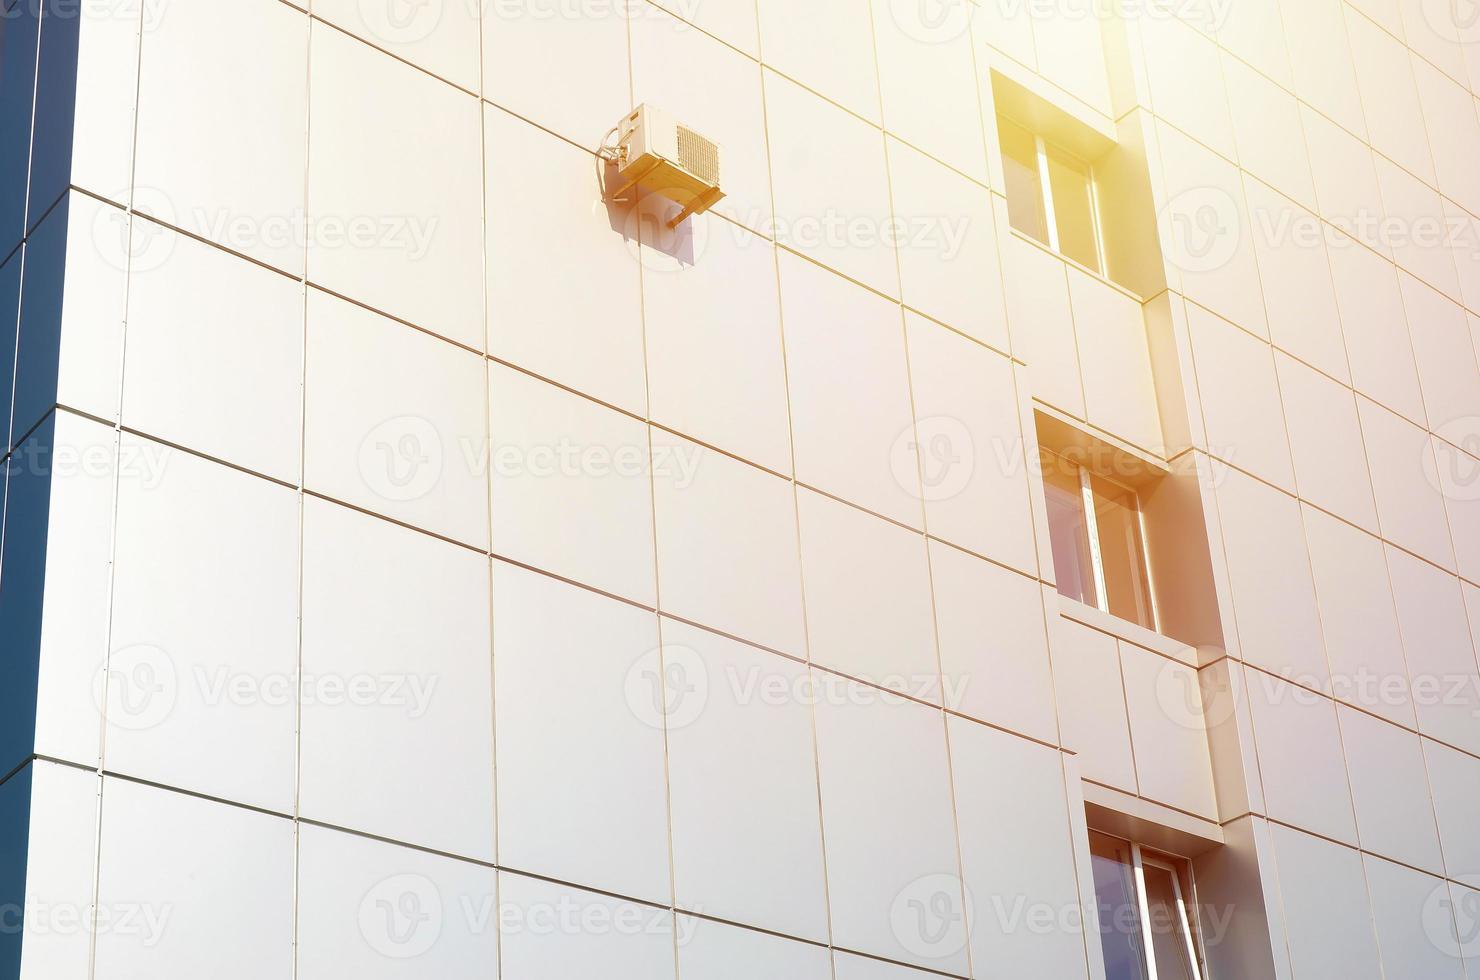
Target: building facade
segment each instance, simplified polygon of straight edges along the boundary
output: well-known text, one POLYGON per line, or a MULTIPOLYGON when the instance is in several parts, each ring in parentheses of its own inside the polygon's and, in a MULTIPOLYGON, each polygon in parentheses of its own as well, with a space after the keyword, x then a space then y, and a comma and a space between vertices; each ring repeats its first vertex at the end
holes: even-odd
POLYGON ((908 980, 932 976, 1110 980, 1475 980, 1480 955, 1480 9, 1451 0, 4 0, 0 62, 0 326, 7 457, 0 565, 0 976, 41 980, 375 978, 908 980), (677 205, 657 191, 614 195, 615 123, 643 104, 720 144, 721 202, 670 227, 677 205))

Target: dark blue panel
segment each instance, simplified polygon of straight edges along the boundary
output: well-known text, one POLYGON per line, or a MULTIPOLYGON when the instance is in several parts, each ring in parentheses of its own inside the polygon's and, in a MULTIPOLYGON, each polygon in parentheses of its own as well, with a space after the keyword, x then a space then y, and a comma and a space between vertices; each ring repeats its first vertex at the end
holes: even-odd
POLYGON ((56 418, 52 415, 13 453, 7 464, 7 497, 3 531, 0 535, 0 772, 6 772, 31 755, 34 749, 41 629, 52 482, 51 474, 56 418))
POLYGON ((9 437, 14 377, 14 363, 15 343, 18 320, 22 260, 18 251, 0 267, 0 453, 9 448, 9 437))
POLYGON ((46 3, 41 20, 28 212, 28 230, 34 229, 45 213, 70 186, 74 140, 81 6, 77 0, 27 0, 32 3, 46 3))
POLYGON ((13 0, 0 20, 0 256, 8 255, 23 237, 30 153, 30 141, 40 21, 37 11, 41 0, 13 0))
POLYGON ((24 261, 14 381, 14 438, 18 440, 55 405, 59 379, 60 341, 65 281, 70 201, 64 200, 31 234, 24 247, 24 261))
POLYGON ((26 883, 33 772, 32 765, 27 765, 0 785, 0 980, 9 980, 19 976, 22 938, 22 917, 26 883))

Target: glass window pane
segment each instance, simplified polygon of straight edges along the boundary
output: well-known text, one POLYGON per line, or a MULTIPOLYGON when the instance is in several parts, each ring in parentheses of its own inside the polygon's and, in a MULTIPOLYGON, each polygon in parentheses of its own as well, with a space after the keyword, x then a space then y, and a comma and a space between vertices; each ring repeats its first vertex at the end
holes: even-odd
POLYGON ((1061 456, 1042 450, 1041 457, 1055 575, 1058 591, 1065 596, 1091 606, 1098 606, 1098 600, 1090 548, 1090 542, 1078 467, 1061 456))
POLYGON ((1092 194, 1090 169, 1084 162, 1050 145, 1047 150, 1050 189, 1059 241, 1059 252, 1098 273, 1102 269, 1095 227, 1095 214, 1092 194))
POLYGON ((1010 223, 1016 229, 1045 244, 1049 242, 1035 138, 1031 132, 1003 117, 998 116, 999 136, 1003 161, 1010 223))
POLYGON ((1151 629, 1155 628, 1136 492, 1095 476, 1091 481, 1108 608, 1113 615, 1151 629))
POLYGON ((1091 832, 1089 836, 1098 913, 1107 980, 1149 980, 1146 962, 1132 860, 1129 845, 1117 839, 1091 832))
POLYGON ((1183 915, 1177 904, 1172 872, 1149 864, 1143 864, 1143 869, 1148 909, 1152 932, 1152 940, 1158 980, 1193 980, 1189 942, 1189 938, 1183 928, 1183 915))

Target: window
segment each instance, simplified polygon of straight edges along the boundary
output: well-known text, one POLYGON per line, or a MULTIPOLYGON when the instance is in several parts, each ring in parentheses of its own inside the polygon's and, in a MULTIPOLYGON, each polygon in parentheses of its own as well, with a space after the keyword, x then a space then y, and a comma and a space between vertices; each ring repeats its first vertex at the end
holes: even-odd
POLYGON ((1184 895, 1184 875, 1190 891, 1190 872, 1185 861, 1147 852, 1138 845, 1096 832, 1090 832, 1090 847, 1107 980, 1201 980, 1202 975, 1184 895))
POLYGON ((1048 450, 1040 450, 1054 566, 1059 592, 1067 597, 1153 630, 1159 628, 1146 557, 1144 523, 1136 490, 1094 474, 1071 460, 1048 450))
POLYGON ((1099 218, 1093 169, 1087 162, 1005 117, 998 115, 998 127, 1004 167, 1010 224, 1016 229, 1091 270, 1104 275, 1099 218))

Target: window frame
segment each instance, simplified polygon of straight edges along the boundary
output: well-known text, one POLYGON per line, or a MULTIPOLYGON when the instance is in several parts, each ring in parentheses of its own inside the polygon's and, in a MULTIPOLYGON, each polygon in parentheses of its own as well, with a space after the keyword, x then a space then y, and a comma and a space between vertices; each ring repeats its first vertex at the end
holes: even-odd
POLYGON ((1138 908, 1141 923, 1143 943, 1147 951, 1146 964, 1150 980, 1159 980, 1155 953, 1154 936, 1152 931, 1149 899, 1145 883, 1145 867, 1149 866, 1168 872, 1172 882, 1180 933, 1187 949, 1192 980, 1202 980, 1202 968, 1181 885, 1181 869, 1172 862, 1158 857, 1147 857, 1139 843, 1130 841, 1138 908))
POLYGON ((1166 872, 1172 881, 1176 920, 1172 925, 1178 931, 1188 955, 1188 965, 1192 980, 1205 980, 1202 952, 1198 934, 1193 929, 1183 888, 1183 873, 1187 875, 1189 887, 1193 887, 1190 862, 1159 851, 1149 855, 1139 842, 1091 828, 1089 833, 1123 844, 1129 849, 1131 878, 1142 949, 1142 962, 1148 980, 1159 980, 1155 940, 1145 870, 1148 866, 1166 872))
MULTIPOLYGON (((1032 137, 1034 142, 1039 194, 1042 203, 1047 242, 1040 242, 1062 258, 1103 278, 1107 276, 1102 218, 1096 171, 1093 163, 1057 144, 1045 140, 1041 133, 1009 116, 999 113, 1000 117, 1032 137), (1090 205, 1091 230, 1095 246, 1097 264, 1091 267, 1063 252, 1060 238, 1049 163, 1049 147, 1056 153, 1081 165, 1085 172, 1090 205)), ((1037 242, 1034 236, 1014 227, 1015 231, 1037 242)), ((997 152, 1001 152, 1001 135, 997 152)))
POLYGON ((1156 596, 1155 583, 1149 551, 1149 540, 1144 509, 1139 490, 1110 477, 1092 473, 1088 468, 1056 450, 1040 446, 1040 451, 1048 454, 1066 465, 1074 467, 1078 475, 1085 528, 1088 537, 1092 573, 1095 590, 1095 607, 1105 614, 1115 616, 1109 607, 1110 598, 1106 580, 1093 480, 1099 479, 1127 492, 1135 506, 1136 520, 1140 538, 1140 555, 1147 585, 1147 599, 1151 620, 1150 630, 1161 633, 1161 619, 1156 596))

